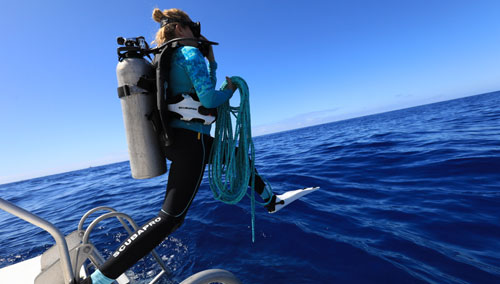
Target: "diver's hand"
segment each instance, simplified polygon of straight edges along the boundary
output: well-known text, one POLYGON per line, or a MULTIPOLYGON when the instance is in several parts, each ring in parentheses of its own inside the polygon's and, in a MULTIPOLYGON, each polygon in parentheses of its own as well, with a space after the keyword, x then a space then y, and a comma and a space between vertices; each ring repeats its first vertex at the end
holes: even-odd
POLYGON ((234 93, 236 91, 237 87, 232 83, 231 78, 230 78, 226 76, 227 85, 227 89, 229 89, 234 93))
MULTIPOLYGON (((208 45, 208 53, 206 57, 210 62, 215 62, 215 59, 212 45, 208 45)), ((208 40, 202 35, 200 35, 200 38, 204 40, 208 40)))

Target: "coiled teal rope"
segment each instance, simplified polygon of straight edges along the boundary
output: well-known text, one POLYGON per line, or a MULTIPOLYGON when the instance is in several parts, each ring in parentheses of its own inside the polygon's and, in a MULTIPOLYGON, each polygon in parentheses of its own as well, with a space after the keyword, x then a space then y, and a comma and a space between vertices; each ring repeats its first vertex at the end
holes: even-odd
MULTIPOLYGON (((231 107, 228 101, 217 108, 218 116, 216 123, 214 142, 211 150, 210 161, 208 168, 210 185, 214 198, 223 202, 230 204, 235 204, 242 200, 244 196, 249 195, 251 203, 252 242, 255 242, 255 197, 254 193, 255 183, 255 150, 251 133, 251 126, 249 96, 248 84, 240 77, 231 77, 232 83, 238 88, 240 95, 240 107, 231 107), (234 132, 232 125, 231 114, 236 118, 234 132), (249 183, 251 186, 250 194, 247 194, 249 183)), ((266 182, 265 190, 269 191, 269 196, 272 196, 272 190, 268 182, 266 182)), ((223 90, 227 88, 227 82, 224 82, 221 88, 223 90)))

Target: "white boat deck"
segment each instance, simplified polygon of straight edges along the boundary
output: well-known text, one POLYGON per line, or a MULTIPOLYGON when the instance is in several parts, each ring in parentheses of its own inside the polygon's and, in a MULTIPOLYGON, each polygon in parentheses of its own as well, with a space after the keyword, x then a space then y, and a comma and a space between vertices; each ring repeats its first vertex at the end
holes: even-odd
POLYGON ((35 279, 40 272, 41 255, 6 267, 0 269, 0 283, 4 283, 6 284, 10 283, 23 284, 33 284, 35 279))

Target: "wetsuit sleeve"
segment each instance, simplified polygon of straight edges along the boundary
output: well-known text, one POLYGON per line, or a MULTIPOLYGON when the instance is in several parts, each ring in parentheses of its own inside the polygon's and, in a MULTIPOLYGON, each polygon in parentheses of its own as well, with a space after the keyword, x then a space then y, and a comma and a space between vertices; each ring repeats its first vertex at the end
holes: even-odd
POLYGON ((182 54, 184 58, 184 67, 193 85, 202 105, 208 108, 214 108, 220 105, 229 99, 232 95, 232 90, 227 90, 221 91, 215 90, 215 70, 217 66, 214 62, 210 64, 210 73, 207 67, 205 60, 199 50, 194 47, 184 47, 182 50, 182 54))
POLYGON ((209 75, 212 83, 215 87, 217 81, 216 76, 216 70, 218 65, 217 64, 214 60, 213 62, 209 62, 209 75))

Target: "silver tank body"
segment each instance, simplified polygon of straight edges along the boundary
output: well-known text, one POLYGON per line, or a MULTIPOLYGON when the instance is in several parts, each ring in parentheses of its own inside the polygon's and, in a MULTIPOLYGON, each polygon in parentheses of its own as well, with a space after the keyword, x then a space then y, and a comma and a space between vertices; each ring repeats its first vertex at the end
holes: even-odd
POLYGON ((118 82, 118 87, 129 85, 130 95, 124 96, 120 98, 129 152, 131 173, 133 178, 138 179, 145 179, 155 177, 166 173, 166 161, 160 143, 158 134, 157 134, 151 121, 147 118, 156 108, 156 99, 154 95, 136 85, 142 75, 146 75, 150 78, 154 78, 155 70, 151 64, 143 58, 126 58, 118 63, 116 71, 118 82))

